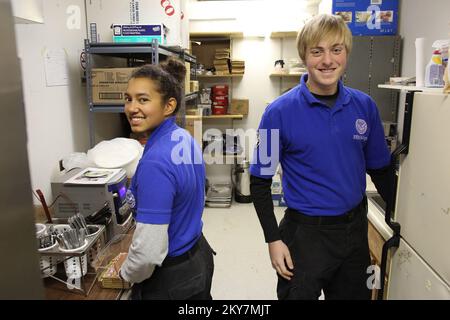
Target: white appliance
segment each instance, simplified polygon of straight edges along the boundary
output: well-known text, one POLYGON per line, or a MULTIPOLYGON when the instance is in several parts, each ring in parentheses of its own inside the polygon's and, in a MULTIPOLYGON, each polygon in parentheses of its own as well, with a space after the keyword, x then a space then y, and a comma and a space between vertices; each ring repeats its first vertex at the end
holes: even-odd
MULTIPOLYGON (((429 299, 450 300, 450 132, 450 96, 437 93, 410 92, 402 91, 399 111, 400 145, 396 151, 400 155, 396 204, 394 219, 385 218, 398 224, 390 228, 384 220, 384 212, 369 193, 369 219, 386 240, 385 249, 390 246, 391 262, 389 266, 389 282, 385 290, 387 299, 429 299), (400 226, 399 230, 394 228, 400 226)), ((380 278, 384 277, 383 267, 380 278)), ((387 262, 384 256, 382 265, 387 262)))
POLYGON ((387 294, 387 299, 450 299, 450 143, 450 95, 416 92, 414 96, 408 154, 400 156, 400 161, 395 216, 395 220, 401 226, 399 247, 393 251, 387 294))

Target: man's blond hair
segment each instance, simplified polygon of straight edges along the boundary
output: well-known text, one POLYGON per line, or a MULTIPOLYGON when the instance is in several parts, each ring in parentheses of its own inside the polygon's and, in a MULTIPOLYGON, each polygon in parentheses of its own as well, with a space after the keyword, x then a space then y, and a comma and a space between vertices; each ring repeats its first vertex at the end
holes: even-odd
POLYGON ((324 14, 320 14, 309 20, 300 31, 297 36, 297 49, 300 57, 305 63, 307 48, 317 46, 321 40, 327 40, 338 39, 339 42, 344 44, 348 56, 350 54, 352 46, 352 34, 342 17, 336 15, 324 14))

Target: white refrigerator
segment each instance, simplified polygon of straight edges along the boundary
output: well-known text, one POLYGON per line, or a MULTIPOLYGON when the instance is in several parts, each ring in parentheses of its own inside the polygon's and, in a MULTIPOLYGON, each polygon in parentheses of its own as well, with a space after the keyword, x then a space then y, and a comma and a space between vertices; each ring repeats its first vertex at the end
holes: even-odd
POLYGON ((395 219, 401 226, 399 247, 391 250, 393 255, 391 260, 387 293, 387 299, 441 299, 450 300, 450 95, 419 92, 414 94, 414 98, 408 155, 400 155, 400 160, 395 215, 395 219))

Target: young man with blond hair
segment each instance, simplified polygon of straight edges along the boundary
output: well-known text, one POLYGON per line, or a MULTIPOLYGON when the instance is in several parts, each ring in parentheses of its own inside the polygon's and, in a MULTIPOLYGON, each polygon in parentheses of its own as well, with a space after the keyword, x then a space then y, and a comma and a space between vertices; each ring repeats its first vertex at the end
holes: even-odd
POLYGON ((271 103, 264 112, 259 127, 259 141, 256 148, 251 169, 251 191, 255 208, 265 236, 273 268, 277 271, 278 279, 277 293, 279 299, 317 299, 323 290, 326 299, 371 299, 368 284, 370 260, 368 245, 367 199, 365 193, 367 172, 370 176, 384 199, 390 191, 387 175, 390 159, 381 121, 375 102, 367 95, 357 90, 345 87, 340 79, 345 70, 352 45, 352 34, 341 17, 323 14, 309 20, 297 36, 297 46, 300 57, 306 65, 307 73, 301 79, 300 84, 271 103), (278 227, 275 217, 271 197, 271 181, 279 160, 283 173, 283 185, 284 195, 288 208, 278 227))

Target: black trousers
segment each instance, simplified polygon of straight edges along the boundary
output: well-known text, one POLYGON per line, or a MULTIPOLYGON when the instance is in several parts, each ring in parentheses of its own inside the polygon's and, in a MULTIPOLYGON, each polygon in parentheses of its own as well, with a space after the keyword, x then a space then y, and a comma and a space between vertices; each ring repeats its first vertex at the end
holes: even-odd
POLYGON ((214 252, 203 235, 202 235, 194 247, 180 257, 170 258, 166 258, 161 267, 156 267, 151 277, 138 284, 133 285, 131 297, 132 300, 209 300, 213 299, 210 293, 214 268, 213 256, 214 252))
POLYGON ((277 294, 280 300, 318 299, 322 289, 326 299, 338 299, 342 300, 352 299, 369 300, 372 292, 368 288, 367 281, 370 275, 366 272, 370 264, 368 241, 367 198, 365 196, 363 201, 355 208, 343 216, 335 217, 311 217, 292 210, 288 208, 279 226, 282 240, 288 247, 294 264, 293 276, 290 281, 278 276, 277 294))

